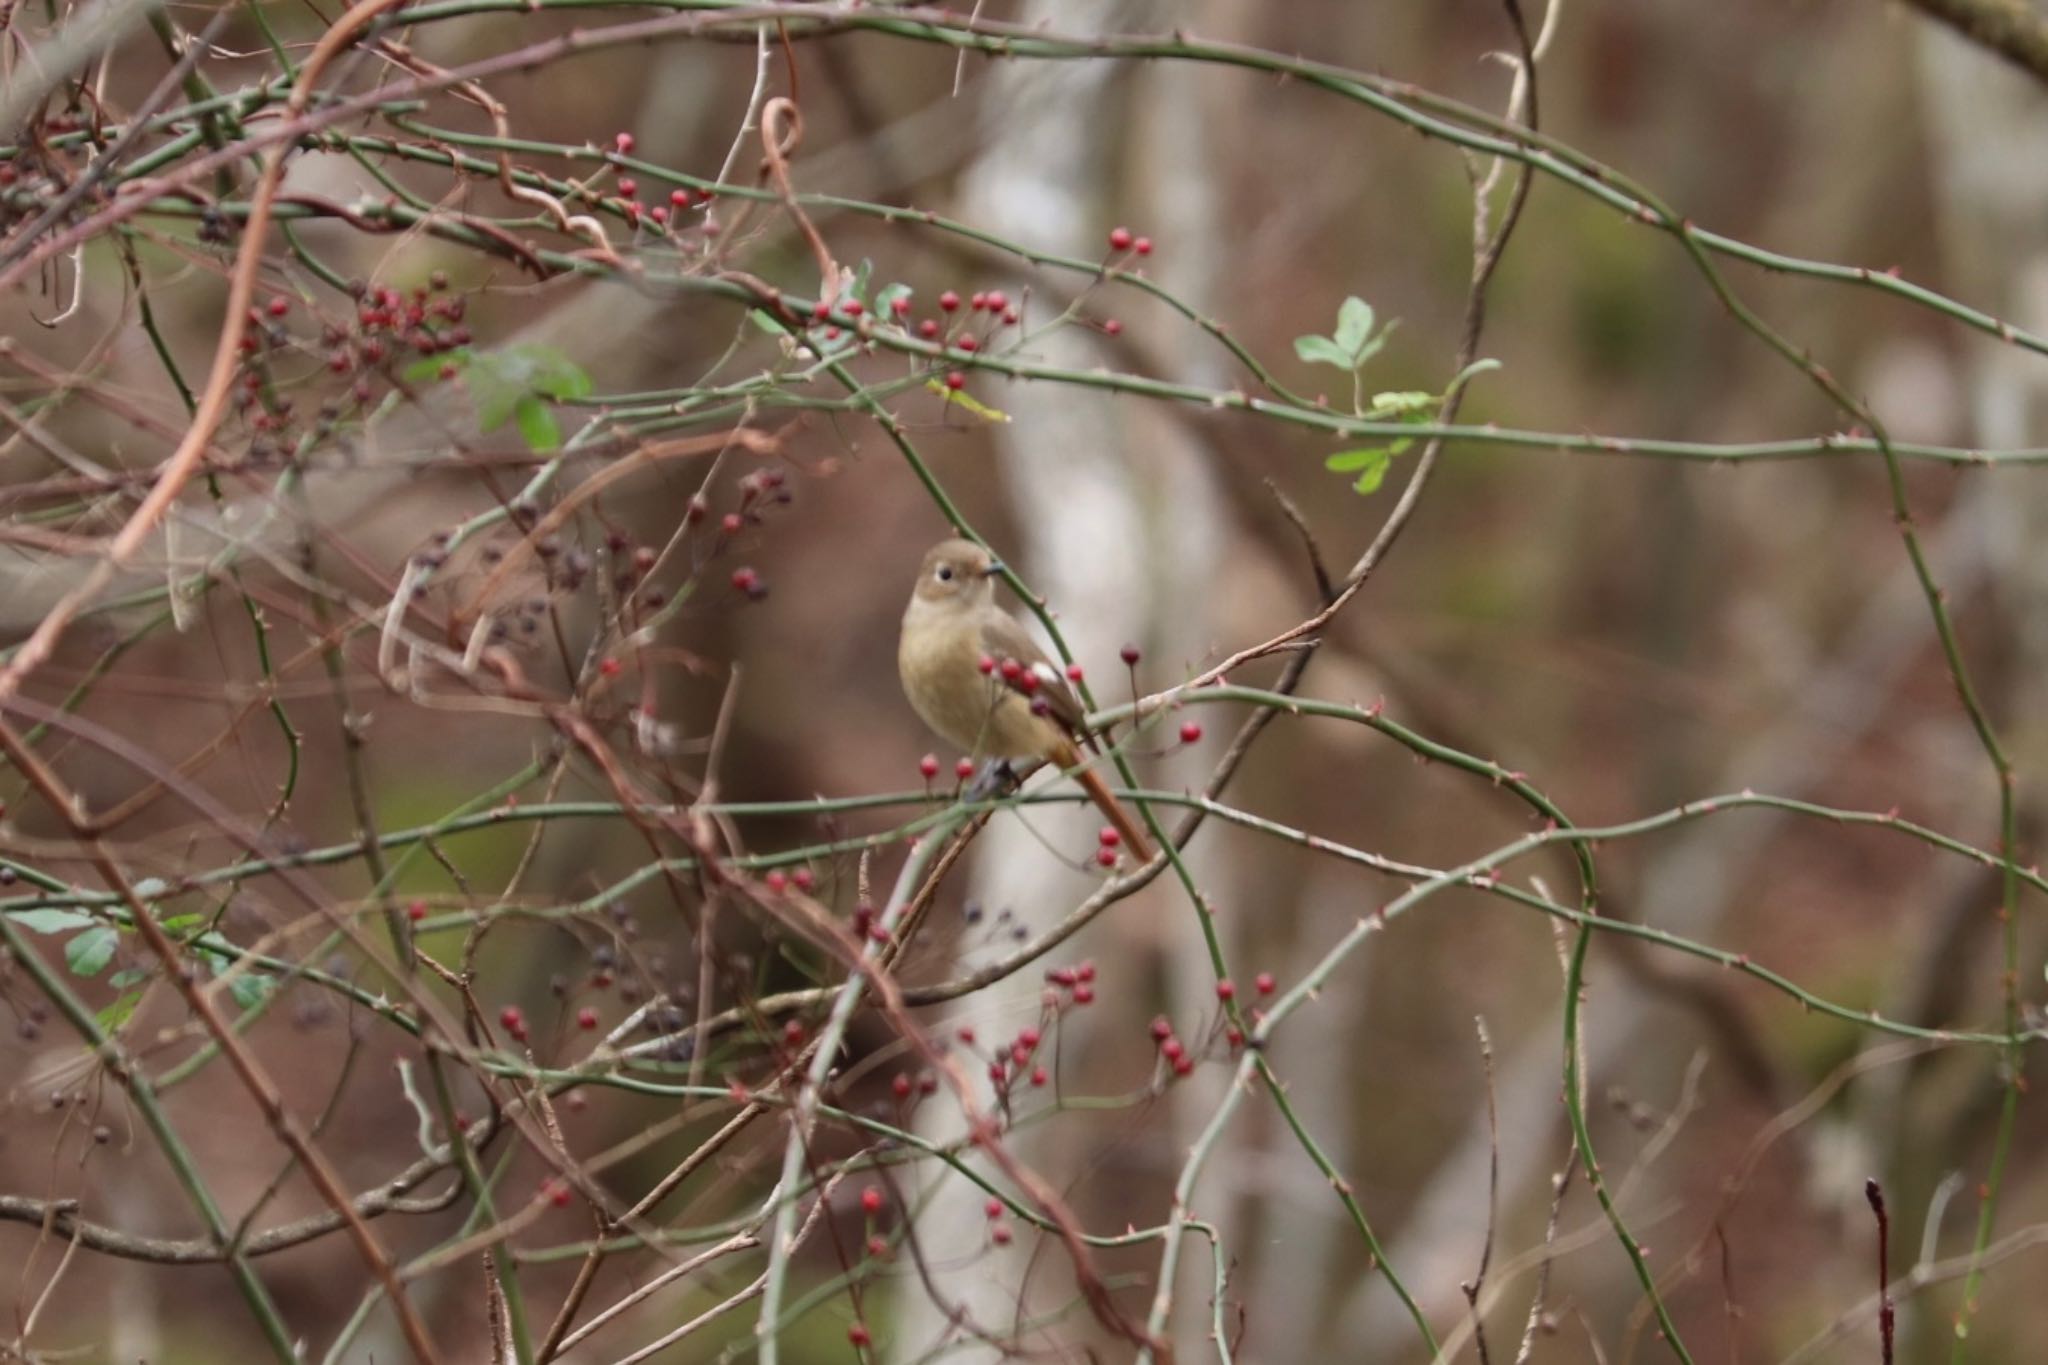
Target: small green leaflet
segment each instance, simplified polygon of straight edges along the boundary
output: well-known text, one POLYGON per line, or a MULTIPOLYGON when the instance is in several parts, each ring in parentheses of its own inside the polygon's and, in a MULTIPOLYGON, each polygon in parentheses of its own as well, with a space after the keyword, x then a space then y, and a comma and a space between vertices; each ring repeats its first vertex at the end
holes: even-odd
POLYGON ((74 975, 91 978, 100 974, 110 963, 118 944, 118 932, 110 926, 100 925, 89 929, 68 941, 65 950, 67 964, 74 975))
POLYGON ((18 910, 6 912, 11 921, 40 934, 52 935, 89 926, 94 922, 89 916, 73 911, 51 908, 18 910))
POLYGON ((560 448, 561 438, 551 403, 587 397, 594 389, 590 377, 558 348, 531 342, 484 352, 466 348, 419 361, 404 371, 408 379, 421 382, 438 377, 451 365, 469 392, 481 430, 492 431, 511 421, 531 451, 546 452, 560 448))
MULTIPOLYGON (((1428 423, 1450 395, 1478 374, 1500 368, 1498 361, 1483 359, 1468 366, 1455 377, 1442 396, 1422 391, 1391 391, 1375 394, 1360 415, 1368 419, 1418 425, 1428 423)), ((1355 475, 1354 490, 1368 496, 1381 487, 1394 459, 1413 446, 1414 437, 1401 436, 1383 446, 1345 450, 1326 457, 1325 468, 1333 472, 1355 475)))
POLYGON ((259 973, 246 972, 232 978, 228 985, 229 993, 239 1007, 246 1010, 256 1008, 269 996, 276 984, 273 978, 259 973))
POLYGON ((1410 441, 1405 438, 1386 447, 1359 449, 1337 453, 1326 458, 1325 467, 1333 472, 1358 474, 1353 488, 1361 494, 1370 494, 1377 491, 1383 482, 1393 457, 1406 449, 1410 441))
POLYGON ((1375 312, 1364 300, 1349 295, 1340 306, 1337 325, 1333 336, 1308 335, 1296 337, 1294 345, 1298 357, 1308 363, 1325 364, 1347 372, 1356 372, 1384 347, 1389 334, 1398 323, 1392 321, 1374 337, 1375 312))

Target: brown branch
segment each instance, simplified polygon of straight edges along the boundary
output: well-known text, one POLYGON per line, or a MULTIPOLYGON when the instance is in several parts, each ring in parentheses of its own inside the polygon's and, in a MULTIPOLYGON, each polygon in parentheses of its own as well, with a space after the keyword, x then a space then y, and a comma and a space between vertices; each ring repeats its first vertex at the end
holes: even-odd
POLYGON ((1910 5, 1955 30, 1967 39, 2033 75, 2038 80, 2048 84, 2048 19, 2027 0, 1906 0, 1910 5))
MULTIPOLYGON (((59 599, 0 672, 0 703, 16 693, 27 675, 48 658, 71 621, 138 552, 199 468, 206 448, 225 415, 275 201, 282 179, 284 162, 295 141, 275 141, 268 149, 231 276, 221 332, 210 372, 183 439, 165 463, 158 480, 84 580, 59 599)), ((360 0, 318 42, 302 68, 287 106, 287 122, 303 116, 323 70, 366 24, 401 0, 360 0)))
MULTIPOLYGON (((330 1209, 250 1235, 234 1248, 224 1247, 210 1238, 170 1239, 138 1235, 82 1218, 77 1200, 46 1200, 0 1194, 0 1220, 47 1227, 58 1236, 75 1239, 86 1249, 125 1259, 163 1264, 192 1265, 221 1262, 236 1254, 252 1257, 270 1255, 329 1235, 344 1225, 341 1215, 330 1209)), ((443 1159, 424 1158, 387 1183, 352 1200, 350 1206, 358 1217, 369 1220, 387 1213, 430 1214, 447 1209, 463 1191, 459 1182, 451 1185, 445 1194, 409 1199, 400 1196, 448 1165, 443 1159)))
POLYGON ((310 1138, 269 1075, 249 1051, 192 968, 93 829, 83 802, 10 727, 0 720, 0 749, 50 806, 64 815, 97 869, 127 905, 133 926, 159 961, 167 978, 213 1039, 276 1134, 301 1165, 313 1185, 348 1230, 363 1259, 384 1286, 415 1356, 426 1365, 437 1365, 439 1354, 405 1292, 391 1258, 355 1211, 338 1174, 310 1138))

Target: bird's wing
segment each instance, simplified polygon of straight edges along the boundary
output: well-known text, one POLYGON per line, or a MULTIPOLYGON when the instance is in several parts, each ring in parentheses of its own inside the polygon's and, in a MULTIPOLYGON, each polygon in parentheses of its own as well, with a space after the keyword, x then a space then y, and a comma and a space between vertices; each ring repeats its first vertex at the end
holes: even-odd
POLYGON ((1082 734, 1084 714, 1078 698, 1062 672, 1046 655, 1021 624, 1001 610, 991 610, 984 618, 981 634, 982 649, 998 662, 1009 657, 1036 675, 1039 683, 1037 694, 1046 698, 1053 718, 1072 733, 1082 734))

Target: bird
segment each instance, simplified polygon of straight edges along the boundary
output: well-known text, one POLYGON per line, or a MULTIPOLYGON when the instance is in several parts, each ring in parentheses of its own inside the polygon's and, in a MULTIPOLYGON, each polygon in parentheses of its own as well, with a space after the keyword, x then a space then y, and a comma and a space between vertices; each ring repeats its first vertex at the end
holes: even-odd
POLYGON ((984 547, 964 539, 948 539, 932 547, 924 556, 903 617, 898 653, 900 681, 912 708, 933 732, 967 753, 1003 764, 1019 759, 1046 761, 1072 776, 1096 804, 1133 857, 1144 863, 1153 857, 1149 841, 1097 772, 1085 765, 1082 747, 1093 747, 1080 700, 1066 678, 1015 618, 994 603, 994 579, 1004 568, 984 547))

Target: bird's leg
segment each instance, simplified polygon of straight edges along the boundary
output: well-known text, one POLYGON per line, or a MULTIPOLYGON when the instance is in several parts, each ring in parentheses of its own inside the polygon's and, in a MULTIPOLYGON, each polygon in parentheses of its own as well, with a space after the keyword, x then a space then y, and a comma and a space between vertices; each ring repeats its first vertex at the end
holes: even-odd
POLYGON ((983 801, 1016 789, 1019 779, 1007 758, 995 758, 985 762, 971 785, 963 795, 963 799, 970 801, 983 801))

